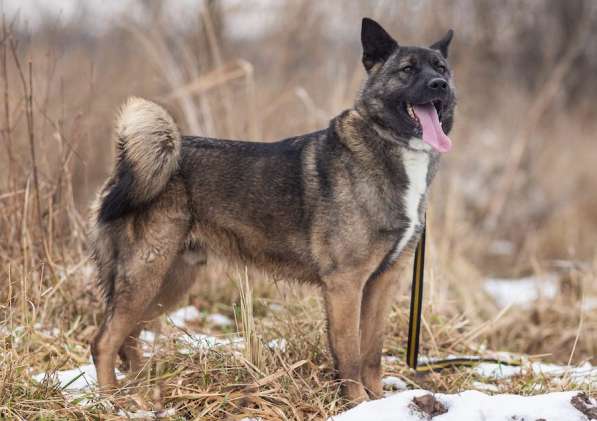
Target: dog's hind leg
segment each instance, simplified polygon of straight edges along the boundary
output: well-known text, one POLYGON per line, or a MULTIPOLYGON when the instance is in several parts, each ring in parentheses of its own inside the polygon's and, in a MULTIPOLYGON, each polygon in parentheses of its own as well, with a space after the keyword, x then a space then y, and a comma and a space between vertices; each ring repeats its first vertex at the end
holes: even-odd
POLYGON ((142 359, 139 347, 139 336, 143 327, 143 323, 141 321, 128 337, 125 338, 123 345, 119 348, 118 354, 123 364, 123 370, 133 373, 138 373, 142 367, 142 359))
POLYGON ((117 280, 131 285, 121 289, 117 287, 117 293, 101 328, 92 345, 92 353, 97 372, 98 384, 103 391, 115 388, 117 384, 114 371, 116 354, 120 349, 127 359, 131 369, 137 369, 140 362, 136 348, 136 332, 144 321, 143 316, 145 311, 157 293, 166 271, 160 274, 159 265, 147 265, 146 267, 138 266, 133 269, 125 269, 127 273, 117 280))
POLYGON ((131 339, 145 320, 147 310, 158 295, 169 271, 181 247, 188 225, 185 220, 164 218, 164 208, 152 215, 148 214, 142 226, 137 227, 137 240, 128 246, 121 242, 122 258, 118 264, 112 300, 108 304, 106 317, 92 345, 92 353, 97 372, 98 384, 102 390, 113 389, 117 384, 114 371, 116 355, 123 345, 128 341, 123 353, 128 352, 132 361, 128 361, 138 366, 140 361, 137 357, 136 340, 131 339))
POLYGON ((98 384, 102 392, 109 392, 117 386, 117 383, 114 370, 117 351, 119 351, 127 339, 137 328, 139 321, 135 314, 140 311, 142 311, 145 304, 140 298, 126 303, 120 301, 115 303, 113 311, 107 315, 92 345, 92 354, 97 373, 98 384))
POLYGON ((167 273, 158 293, 145 309, 142 319, 138 326, 125 340, 118 353, 124 364, 125 368, 135 375, 142 369, 143 361, 138 338, 141 331, 144 325, 164 313, 171 310, 185 297, 201 270, 206 264, 206 253, 201 247, 192 244, 186 247, 183 251, 178 254, 167 273))
POLYGON ((408 251, 404 251, 396 262, 379 276, 369 280, 365 286, 361 311, 360 329, 361 333, 361 350, 362 360, 361 375, 365 386, 374 399, 383 395, 382 382, 382 374, 381 360, 385 328, 391 307, 392 302, 395 298, 399 279, 404 276, 410 266, 412 253, 408 251))

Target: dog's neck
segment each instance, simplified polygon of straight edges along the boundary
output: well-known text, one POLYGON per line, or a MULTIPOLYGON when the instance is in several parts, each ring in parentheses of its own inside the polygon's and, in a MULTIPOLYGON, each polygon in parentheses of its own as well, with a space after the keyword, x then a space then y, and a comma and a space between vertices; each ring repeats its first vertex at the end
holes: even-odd
POLYGON ((380 125, 375 122, 371 122, 371 127, 375 132, 382 140, 395 143, 399 146, 406 149, 416 152, 429 153, 433 151, 432 147, 419 138, 412 137, 408 139, 402 137, 396 134, 395 132, 380 125))
POLYGON ((357 106, 353 109, 347 110, 336 119, 341 123, 336 126, 339 133, 345 132, 347 139, 361 139, 364 141, 376 141, 385 142, 393 146, 406 149, 415 152, 427 153, 433 155, 440 155, 432 147, 421 139, 415 137, 405 138, 368 113, 365 108, 357 106))
POLYGON ((365 119, 357 109, 350 109, 345 111, 333 120, 332 125, 340 139, 340 142, 357 155, 369 158, 373 151, 377 150, 377 154, 381 156, 393 155, 402 161, 406 155, 410 160, 419 158, 425 162, 428 167, 427 176, 427 184, 429 185, 437 172, 439 164, 440 153, 435 150, 418 138, 405 139, 398 136, 390 130, 376 123, 372 123, 369 118, 365 119))

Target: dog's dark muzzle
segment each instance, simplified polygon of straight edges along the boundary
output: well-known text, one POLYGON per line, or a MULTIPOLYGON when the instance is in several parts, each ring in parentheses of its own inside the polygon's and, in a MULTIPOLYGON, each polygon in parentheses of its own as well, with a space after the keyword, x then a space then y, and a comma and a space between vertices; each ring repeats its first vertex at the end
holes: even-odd
POLYGON ((433 91, 437 92, 438 93, 443 93, 447 92, 449 88, 449 84, 448 83, 445 79, 441 78, 434 78, 430 80, 429 80, 427 84, 427 87, 433 91))
POLYGON ((442 77, 433 77, 424 82, 424 93, 420 99, 420 103, 433 103, 441 117, 443 109, 448 106, 452 98, 452 92, 451 87, 448 81, 442 77))
POLYGON ((444 106, 449 104, 453 96, 452 88, 448 81, 444 77, 431 76, 431 77, 420 80, 416 86, 413 86, 413 91, 417 93, 413 95, 406 101, 413 104, 423 104, 433 102, 438 106, 438 111, 444 106))

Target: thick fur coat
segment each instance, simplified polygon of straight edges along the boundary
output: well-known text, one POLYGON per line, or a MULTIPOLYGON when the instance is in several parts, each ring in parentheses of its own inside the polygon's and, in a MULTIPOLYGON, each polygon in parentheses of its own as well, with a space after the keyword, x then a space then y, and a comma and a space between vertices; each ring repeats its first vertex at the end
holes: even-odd
POLYGON ((244 142, 182 135, 168 111, 153 102, 133 97, 121 108, 116 127, 117 156, 114 171, 99 193, 92 210, 90 241, 101 285, 107 299, 107 315, 92 347, 100 386, 107 389, 115 387, 114 365, 117 354, 135 371, 141 365, 136 340, 142 325, 173 306, 185 293, 211 255, 260 268, 277 277, 320 285, 325 299, 330 347, 348 398, 357 401, 381 395, 381 355, 385 320, 399 277, 407 269, 423 223, 427 189, 436 172, 440 153, 427 139, 430 115, 446 134, 451 128, 455 101, 451 75, 446 59, 452 32, 429 48, 400 46, 376 22, 364 18, 362 27, 363 61, 368 77, 353 107, 332 119, 326 129, 272 143, 244 142))

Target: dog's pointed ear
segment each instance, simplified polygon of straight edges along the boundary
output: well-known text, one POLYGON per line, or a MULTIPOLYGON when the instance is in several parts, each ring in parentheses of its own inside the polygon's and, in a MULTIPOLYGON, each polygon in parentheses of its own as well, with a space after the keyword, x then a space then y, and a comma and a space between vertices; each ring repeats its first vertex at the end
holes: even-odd
POLYGON ((444 36, 444 37, 430 46, 430 48, 436 50, 440 51, 444 58, 448 59, 448 52, 449 46, 452 40, 454 32, 451 28, 444 36))
POLYGON ((369 18, 365 17, 362 21, 361 38, 363 53, 362 61, 365 68, 368 72, 375 64, 385 61, 398 47, 397 42, 375 21, 369 18))

